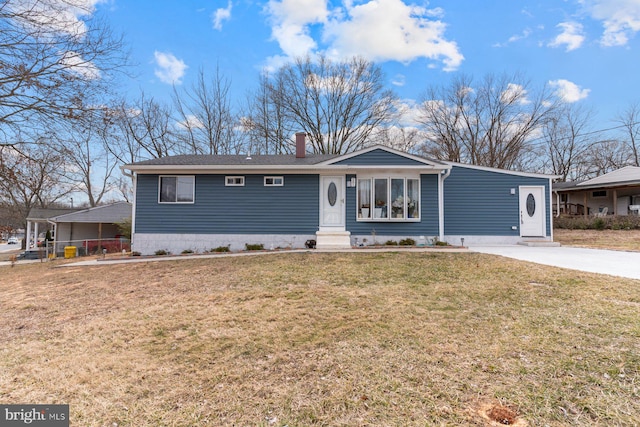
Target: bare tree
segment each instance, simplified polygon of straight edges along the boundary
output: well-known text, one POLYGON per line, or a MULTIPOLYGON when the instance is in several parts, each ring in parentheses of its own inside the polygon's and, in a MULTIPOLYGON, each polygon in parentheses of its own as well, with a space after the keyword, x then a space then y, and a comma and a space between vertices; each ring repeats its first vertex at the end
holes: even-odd
POLYGON ((179 135, 183 142, 183 146, 190 152, 196 154, 225 154, 236 153, 238 149, 234 131, 237 121, 231 105, 229 94, 231 83, 221 75, 217 66, 212 81, 207 81, 204 71, 200 70, 197 81, 191 88, 180 93, 174 87, 174 94, 173 98, 177 116, 179 135))
POLYGON ((462 76, 454 79, 450 85, 430 88, 422 98, 420 121, 427 136, 427 142, 423 150, 427 154, 441 159, 507 169, 513 168, 524 153, 532 149, 530 142, 533 136, 555 112, 557 106, 546 87, 536 93, 531 93, 527 82, 520 75, 504 76, 487 75, 479 85, 474 87, 472 77, 462 76))
POLYGON ((560 181, 573 181, 583 179, 589 174, 586 156, 592 143, 593 135, 589 127, 592 120, 592 112, 575 104, 568 104, 560 108, 554 116, 549 119, 543 129, 542 144, 549 167, 547 172, 561 176, 560 181))
POLYGON ((143 92, 140 98, 132 105, 122 102, 113 110, 103 110, 103 119, 109 121, 116 129, 116 134, 120 137, 120 141, 114 141, 112 137, 108 146, 111 153, 122 163, 128 163, 151 158, 158 158, 176 154, 179 150, 174 128, 171 109, 152 98, 147 99, 143 92))
POLYGON ((616 122, 622 126, 625 131, 625 135, 624 142, 630 152, 630 164, 634 166, 640 166, 640 157, 639 153, 640 147, 640 104, 635 103, 628 106, 626 110, 617 117, 616 122))
POLYGON ((347 61, 334 62, 321 55, 315 62, 310 57, 297 59, 294 63, 283 66, 271 78, 261 81, 266 87, 260 91, 266 95, 266 105, 258 106, 262 111, 251 111, 258 119, 253 122, 264 130, 287 130, 283 135, 292 135, 292 130, 302 131, 306 132, 314 152, 335 154, 353 151, 366 145, 371 134, 382 125, 392 120, 395 112, 394 107, 395 95, 390 91, 384 89, 384 79, 381 70, 371 62, 355 57, 347 61), (264 113, 275 111, 283 113, 276 120, 282 120, 284 124, 270 122, 266 125, 259 122, 271 118, 264 113))
POLYGON ((0 7, 0 144, 15 144, 20 142, 17 133, 24 133, 33 128, 39 133, 49 120, 64 120, 70 117, 81 117, 82 113, 96 104, 93 100, 95 96, 103 96, 109 90, 109 84, 126 63, 127 59, 121 40, 113 36, 107 25, 94 17, 91 2, 86 3, 70 0, 2 0, 0 7))
POLYGON ((424 139, 424 135, 422 131, 414 127, 402 126, 390 126, 378 130, 372 138, 372 143, 384 145, 401 151, 409 152, 414 151, 419 144, 424 139))
POLYGON ((607 139, 593 142, 589 148, 585 163, 588 165, 584 178, 592 178, 615 170, 629 165, 631 160, 628 148, 623 142, 613 139, 607 139))
POLYGON ((259 85, 255 94, 248 99, 248 109, 249 113, 240 119, 240 124, 244 132, 248 137, 249 151, 256 154, 290 154, 292 150, 292 143, 291 136, 301 129, 286 119, 285 110, 279 97, 270 95, 282 92, 285 88, 274 86, 283 82, 271 81, 269 74, 263 74, 260 78, 259 85))
POLYGON ((90 118, 86 118, 67 127, 58 136, 54 149, 59 153, 65 164, 64 177, 76 191, 83 193, 87 198, 90 207, 96 207, 103 199, 114 187, 111 181, 117 163, 115 157, 106 149, 105 136, 109 134, 108 124, 99 115, 95 114, 90 118))
POLYGON ((25 226, 28 213, 33 207, 48 207, 67 195, 72 191, 71 187, 64 185, 59 173, 64 167, 61 157, 45 145, 28 146, 23 144, 20 150, 9 147, 0 147, 0 176, 4 177, 0 181, 0 204, 11 207, 14 217, 19 217, 23 227, 25 226))

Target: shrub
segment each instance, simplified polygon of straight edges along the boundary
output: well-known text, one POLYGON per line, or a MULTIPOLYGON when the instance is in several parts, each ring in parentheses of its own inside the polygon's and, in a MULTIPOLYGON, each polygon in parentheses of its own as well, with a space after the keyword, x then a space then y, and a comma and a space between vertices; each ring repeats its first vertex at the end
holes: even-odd
POLYGON ((229 246, 218 246, 220 247, 213 248, 209 251, 212 252, 222 253, 225 252, 230 252, 230 250, 229 246))
POLYGON ((619 230, 640 229, 640 217, 634 216, 617 216, 595 217, 582 217, 584 216, 575 217, 561 216, 553 219, 554 223, 554 228, 560 229, 579 230, 593 229, 600 230, 606 229, 619 230))
POLYGON ((170 253, 167 250, 162 249, 155 251, 155 253, 154 254, 158 256, 164 255, 168 255, 170 253))
POLYGON ((264 250, 264 244, 245 244, 245 250, 249 251, 264 250))
POLYGON ((182 251, 181 254, 190 254, 194 253, 194 251, 190 249, 186 249, 182 251))
POLYGON ((413 246, 416 244, 415 240, 410 238, 406 238, 399 241, 399 245, 404 246, 413 246))
POLYGON ((439 241, 439 240, 435 242, 435 245, 438 246, 449 246, 449 244, 445 241, 439 241))
POLYGON ((141 253, 137 251, 132 251, 131 254, 131 256, 141 256, 141 253))
POLYGON ((397 246, 398 244, 398 242, 393 240, 389 240, 385 242, 385 245, 390 246, 397 246))

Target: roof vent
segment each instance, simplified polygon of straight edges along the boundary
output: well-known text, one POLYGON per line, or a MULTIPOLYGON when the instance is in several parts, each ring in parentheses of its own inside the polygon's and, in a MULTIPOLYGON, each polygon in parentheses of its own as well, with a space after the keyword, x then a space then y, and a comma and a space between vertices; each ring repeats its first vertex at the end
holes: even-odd
POLYGON ((252 160, 252 158, 250 152, 248 152, 247 155, 246 160, 252 160))

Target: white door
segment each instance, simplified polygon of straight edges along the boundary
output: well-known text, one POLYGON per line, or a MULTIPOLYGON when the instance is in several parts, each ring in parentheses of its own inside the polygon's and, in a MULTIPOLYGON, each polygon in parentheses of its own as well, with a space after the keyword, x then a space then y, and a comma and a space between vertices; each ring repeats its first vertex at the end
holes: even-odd
POLYGON ((545 237, 546 226, 544 190, 544 186, 520 186, 519 191, 520 223, 520 235, 524 237, 545 237))
POLYGON ((339 228, 344 229, 345 223, 344 204, 344 177, 338 176, 322 176, 320 190, 320 227, 339 228))

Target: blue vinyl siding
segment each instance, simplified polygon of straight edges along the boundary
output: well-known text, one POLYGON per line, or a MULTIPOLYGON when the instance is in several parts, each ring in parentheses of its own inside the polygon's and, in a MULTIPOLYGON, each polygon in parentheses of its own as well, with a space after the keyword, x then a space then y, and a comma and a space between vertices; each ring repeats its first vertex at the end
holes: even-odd
POLYGON ((425 166, 425 163, 419 162, 415 160, 392 153, 380 149, 376 149, 369 152, 352 157, 332 164, 339 165, 355 165, 378 166, 425 166))
POLYGON ((195 202, 191 204, 158 204, 158 175, 142 175, 137 177, 136 222, 136 233, 201 234, 312 234, 318 230, 319 212, 318 208, 319 180, 318 175, 284 175, 284 186, 264 187, 264 175, 245 175, 245 186, 226 187, 224 181, 226 175, 195 175, 195 202))
POLYGON ((454 166, 449 177, 444 182, 445 235, 482 235, 505 236, 519 236, 519 202, 518 187, 524 185, 545 186, 545 212, 547 235, 550 235, 549 180, 545 178, 526 177, 454 166), (512 188, 516 188, 516 195, 509 194, 512 188), (517 226, 517 230, 512 230, 512 226, 517 226))
MULTIPOLYGON (((433 174, 421 175, 421 218, 420 222, 399 222, 389 221, 371 222, 357 221, 356 216, 356 187, 346 187, 346 229, 353 234, 370 234, 374 229, 377 236, 390 235, 402 235, 411 236, 424 235, 429 236, 438 235, 438 198, 437 175, 433 174)), ((347 181, 356 175, 347 175, 347 181)))

